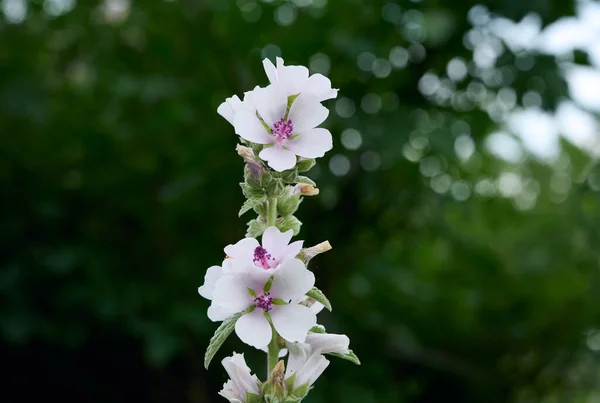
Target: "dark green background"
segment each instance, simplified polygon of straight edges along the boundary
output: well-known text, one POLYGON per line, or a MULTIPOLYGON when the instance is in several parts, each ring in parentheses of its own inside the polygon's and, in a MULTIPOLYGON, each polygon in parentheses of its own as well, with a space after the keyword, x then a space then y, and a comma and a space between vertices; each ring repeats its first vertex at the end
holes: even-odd
MULTIPOLYGON (((306 402, 598 402, 600 357, 585 344, 600 321, 600 206, 597 182, 600 172, 582 152, 563 142, 573 183, 569 195, 558 203, 549 184, 555 168, 530 158, 515 166, 493 158, 483 146, 484 137, 498 127, 479 109, 460 112, 428 102, 418 91, 418 80, 427 70, 442 74, 453 57, 473 58, 462 39, 471 26, 466 16, 473 1, 428 0, 398 2, 404 18, 389 22, 380 0, 331 0, 295 9, 297 16, 292 25, 282 26, 273 18, 283 1, 157 0, 134 2, 125 21, 106 23, 96 1, 81 1, 65 15, 50 16, 42 1, 28 1, 28 13, 23 23, 0 22, 0 257, 0 368, 4 373, 0 401, 127 402, 224 402, 216 393, 227 378, 219 361, 232 351, 243 351, 261 378, 265 369, 261 356, 232 336, 207 372, 202 365, 203 353, 216 326, 206 318, 207 301, 197 296, 206 268, 223 260, 222 247, 243 237, 249 216, 236 217, 243 198, 239 186, 243 164, 234 151, 237 140, 230 125, 215 112, 223 98, 266 84, 261 58, 282 55, 287 63, 307 65, 316 52, 329 56, 331 81, 357 108, 349 119, 336 114, 336 100, 325 103, 332 111, 326 124, 334 136, 334 149, 308 174, 317 181, 322 194, 304 201, 297 216, 304 222, 299 238, 311 245, 327 239, 335 248, 312 263, 319 287, 329 296, 335 310, 319 316, 330 332, 347 333, 363 365, 334 360, 306 402), (402 151, 415 131, 429 138, 423 154, 437 156, 450 177, 473 185, 483 177, 495 178, 506 169, 537 179, 541 192, 533 209, 517 210, 510 199, 475 194, 463 202, 433 191, 418 165, 405 159, 402 151), (381 78, 357 68, 357 56, 366 51, 386 59, 392 46, 410 47, 405 28, 413 18, 424 25, 426 58, 381 78), (453 122, 466 121, 477 150, 465 165, 455 156, 453 122), (349 126, 361 131, 361 149, 348 151, 340 143, 340 133, 349 126), (328 160, 338 153, 350 158, 351 170, 342 177, 332 175, 328 160), (375 114, 362 111, 361 101, 367 93, 385 94, 383 108, 375 114), (366 172, 360 162, 366 152, 376 152, 381 164, 366 172)), ((530 88, 532 76, 543 79, 542 105, 549 110, 567 93, 553 57, 535 56, 533 69, 523 72, 513 68, 516 56, 506 51, 497 62, 515 73, 514 87, 520 96, 530 88)), ((546 24, 575 11, 572 2, 561 0, 498 0, 486 2, 493 12, 517 20, 534 10, 546 24)), ((586 63, 585 54, 577 54, 576 62, 586 63)))

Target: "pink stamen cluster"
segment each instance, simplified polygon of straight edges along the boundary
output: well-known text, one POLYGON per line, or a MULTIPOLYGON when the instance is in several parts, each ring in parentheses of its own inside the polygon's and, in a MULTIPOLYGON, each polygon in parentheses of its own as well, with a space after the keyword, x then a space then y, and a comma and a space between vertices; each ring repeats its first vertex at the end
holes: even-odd
POLYGON ((275 123, 272 129, 272 133, 279 139, 277 140, 282 140, 290 138, 293 132, 293 125, 292 120, 287 120, 284 118, 275 123))
POLYGON ((256 297, 254 300, 254 306, 258 308, 262 309, 266 312, 269 312, 272 308, 273 303, 273 299, 274 298, 270 297, 270 292, 268 292, 256 297))
POLYGON ((262 268, 266 270, 270 268, 270 266, 268 261, 270 260, 274 260, 274 258, 272 258, 271 254, 268 253, 266 249, 260 246, 259 246, 255 248, 253 261, 255 264, 259 264, 262 268))

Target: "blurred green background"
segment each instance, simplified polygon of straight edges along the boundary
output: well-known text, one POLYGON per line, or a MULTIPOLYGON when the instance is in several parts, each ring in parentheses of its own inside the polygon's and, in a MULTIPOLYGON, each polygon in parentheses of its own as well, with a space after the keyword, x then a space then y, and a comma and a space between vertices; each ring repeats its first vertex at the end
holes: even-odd
POLYGON ((333 303, 333 314, 321 313, 320 320, 331 332, 346 333, 363 366, 335 359, 306 402, 600 402, 600 177, 598 136, 600 39, 598 3, 545 0, 450 1, 316 0, 194 0, 150 1, 2 0, 0 27, 0 185, 2 189, 0 248, 0 368, 5 372, 0 402, 20 402, 54 398, 69 402, 222 402, 217 393, 227 376, 218 362, 232 351, 244 351, 254 370, 263 377, 263 356, 231 336, 207 372, 202 365, 203 354, 216 325, 206 318, 207 301, 196 294, 207 267, 222 262, 224 246, 242 238, 250 215, 240 218, 242 161, 236 154, 234 129, 215 112, 223 98, 267 84, 260 60, 282 56, 288 64, 302 64, 329 76, 341 96, 325 104, 332 110, 326 124, 334 136, 335 148, 308 173, 318 184, 322 194, 303 202, 297 216, 304 222, 299 238, 311 245, 328 239, 335 249, 311 262, 319 286, 333 303))

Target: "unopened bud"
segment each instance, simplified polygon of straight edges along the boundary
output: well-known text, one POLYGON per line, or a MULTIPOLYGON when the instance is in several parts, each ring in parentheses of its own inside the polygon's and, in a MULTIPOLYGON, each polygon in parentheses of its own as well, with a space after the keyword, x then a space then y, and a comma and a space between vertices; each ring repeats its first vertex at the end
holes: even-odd
POLYGON ((314 186, 309 184, 299 183, 293 187, 293 188, 291 192, 293 194, 299 194, 303 196, 314 196, 319 194, 319 189, 314 186))
POLYGON ((260 179, 263 168, 261 163, 256 157, 252 149, 239 144, 236 146, 236 150, 241 157, 243 158, 247 165, 250 173, 252 177, 258 180, 260 179))
POLYGON ((307 263, 313 258, 317 255, 328 251, 332 249, 332 247, 328 241, 324 241, 314 246, 307 248, 302 248, 297 257, 303 260, 307 263))

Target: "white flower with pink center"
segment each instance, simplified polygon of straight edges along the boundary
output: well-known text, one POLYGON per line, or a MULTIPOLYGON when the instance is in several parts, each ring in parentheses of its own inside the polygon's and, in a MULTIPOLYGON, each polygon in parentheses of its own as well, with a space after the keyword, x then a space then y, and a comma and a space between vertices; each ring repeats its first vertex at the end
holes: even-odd
POLYGON ((282 58, 277 57, 276 62, 276 66, 268 59, 263 59, 263 64, 265 72, 271 84, 278 83, 284 87, 286 95, 289 96, 305 93, 314 95, 319 102, 329 99, 336 98, 338 90, 331 88, 331 81, 326 77, 320 74, 314 74, 309 76, 309 70, 304 66, 285 66, 282 58))
MULTIPOLYGON (((211 266, 206 272, 204 284, 198 288, 198 293, 207 300, 212 300, 215 286, 218 280, 226 275, 234 275, 246 271, 248 265, 253 265, 261 268, 270 274, 278 268, 282 262, 296 257, 302 248, 304 241, 297 241, 290 243, 293 233, 292 229, 282 233, 277 227, 271 226, 266 229, 262 237, 262 245, 254 238, 245 238, 233 245, 228 245, 224 250, 227 257, 223 262, 222 266, 211 266)), ((207 314, 212 321, 222 321, 236 312, 221 306, 212 304, 209 308, 207 314)))
POLYGON ((223 276, 216 282, 213 293, 212 305, 234 312, 250 311, 239 318, 236 323, 235 328, 236 333, 243 342, 260 349, 268 345, 272 337, 272 332, 269 319, 278 334, 286 340, 300 342, 305 340, 308 332, 316 323, 316 313, 306 306, 290 303, 294 299, 306 294, 313 287, 315 280, 314 274, 307 269, 301 260, 294 258, 281 263, 275 270, 264 269, 255 264, 245 266, 246 270, 230 276, 223 276))
POLYGON ((252 95, 252 102, 257 112, 243 108, 238 109, 233 119, 235 132, 247 141, 265 145, 258 157, 268 162, 269 166, 279 172, 292 168, 296 165, 297 157, 310 158, 316 158, 321 157, 332 148, 332 137, 330 132, 323 128, 317 128, 328 116, 328 109, 321 105, 318 98, 314 94, 302 92, 295 98, 288 110, 288 96, 283 85, 273 84, 265 88, 256 88, 252 95))
POLYGON ((246 391, 258 395, 261 393, 258 385, 258 379, 255 375, 251 375, 251 371, 245 361, 243 354, 238 354, 234 352, 232 357, 227 357, 222 360, 222 364, 224 367, 230 378, 223 386, 223 389, 218 393, 227 399, 232 403, 246 403, 246 391))

